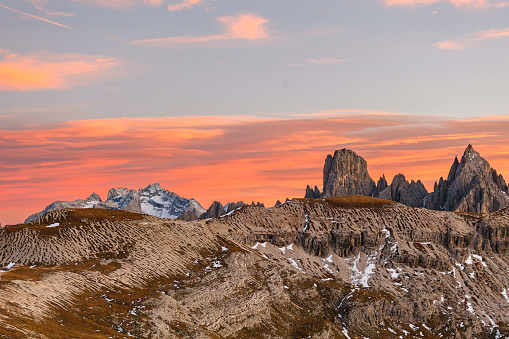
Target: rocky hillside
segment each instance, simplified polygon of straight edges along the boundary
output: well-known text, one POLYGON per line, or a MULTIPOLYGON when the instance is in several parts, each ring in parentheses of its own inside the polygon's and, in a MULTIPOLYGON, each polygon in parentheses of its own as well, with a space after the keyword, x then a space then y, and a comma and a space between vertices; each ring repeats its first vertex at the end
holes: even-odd
POLYGON ((331 338, 509 338, 509 213, 507 209, 487 215, 428 210, 364 196, 345 197, 291 200, 272 208, 245 206, 221 217, 193 222, 165 219, 118 210, 96 209, 70 209, 51 211, 28 224, 4 227, 0 231, 0 304, 0 337, 15 338, 331 338))
POLYGON ((68 208, 95 208, 118 209, 138 213, 142 213, 163 218, 177 218, 186 212, 193 213, 199 215, 205 213, 205 210, 196 200, 183 198, 176 194, 162 188, 158 182, 139 190, 129 189, 122 187, 117 189, 113 188, 109 190, 107 200, 103 202, 99 196, 95 193, 85 200, 79 199, 71 202, 63 201, 58 201, 54 202, 48 206, 42 211, 29 216, 25 221, 27 223, 32 221, 50 211, 68 208))
POLYGON ((384 176, 379 179, 376 185, 368 173, 366 161, 351 150, 344 149, 336 151, 333 156, 328 155, 325 161, 323 173, 323 193, 316 185, 313 190, 309 185, 306 189, 305 198, 317 198, 350 195, 355 194, 376 197, 397 202, 413 207, 424 207, 435 210, 472 212, 479 213, 489 213, 505 208, 509 206, 509 189, 502 175, 497 173, 479 153, 469 144, 459 162, 456 157, 452 165, 447 180, 441 179, 435 184, 434 191, 429 194, 420 180, 408 182, 403 174, 399 174, 394 177, 390 186, 384 176))

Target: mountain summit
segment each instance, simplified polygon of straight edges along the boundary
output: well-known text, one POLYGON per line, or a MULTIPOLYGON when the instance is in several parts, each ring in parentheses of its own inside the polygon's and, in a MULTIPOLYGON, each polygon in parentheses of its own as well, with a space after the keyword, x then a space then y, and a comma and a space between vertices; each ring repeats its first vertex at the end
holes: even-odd
POLYGON ((446 181, 442 178, 436 183, 432 193, 428 193, 420 180, 408 182, 403 174, 399 174, 394 177, 392 183, 388 185, 385 176, 381 177, 376 185, 369 175, 366 161, 360 156, 351 150, 343 149, 335 151, 334 156, 330 155, 326 157, 323 173, 323 194, 319 190, 317 186, 313 190, 309 185, 306 190, 305 198, 319 198, 352 195, 365 195, 398 202, 413 207, 424 207, 435 210, 456 211, 482 213, 489 213, 509 206, 508 187, 502 175, 498 174, 489 164, 472 146, 468 145, 460 161, 455 158, 446 181))
POLYGON ((207 211, 194 199, 188 199, 181 197, 175 193, 166 190, 161 187, 159 183, 155 183, 137 191, 123 187, 109 189, 107 199, 104 203, 99 196, 95 193, 85 200, 79 199, 71 202, 65 201, 58 201, 54 202, 48 206, 41 212, 33 214, 26 219, 25 223, 30 222, 50 211, 68 208, 95 208, 118 209, 136 213, 141 213, 163 218, 169 218, 176 219, 187 211, 192 211, 199 216, 207 211))
POLYGON ((437 210, 454 211, 460 211, 480 213, 489 213, 509 206, 509 199, 507 195, 508 187, 502 175, 498 175, 497 171, 491 167, 489 163, 469 144, 459 162, 456 156, 452 165, 446 180, 440 178, 439 182, 435 183, 434 190, 430 195, 426 207, 437 210))

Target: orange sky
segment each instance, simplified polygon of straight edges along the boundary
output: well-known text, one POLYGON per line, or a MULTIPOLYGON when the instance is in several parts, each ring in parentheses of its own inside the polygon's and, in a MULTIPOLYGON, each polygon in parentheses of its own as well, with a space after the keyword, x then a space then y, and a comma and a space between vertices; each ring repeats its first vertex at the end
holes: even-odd
POLYGON ((327 154, 344 147, 354 150, 367 160, 370 174, 375 181, 384 173, 390 182, 395 174, 401 172, 409 179, 421 179, 429 191, 435 180, 446 175, 455 155, 460 157, 469 142, 500 173, 509 175, 509 139, 507 135, 509 116, 490 117, 473 120, 457 120, 357 110, 351 113, 337 110, 297 117, 279 118, 202 116, 198 117, 128 118, 72 121, 41 125, 29 125, 13 130, 0 130, 0 144, 2 151, 0 162, 0 221, 2 225, 21 222, 29 215, 40 210, 55 200, 83 199, 95 191, 105 200, 109 188, 123 186, 136 189, 158 181, 166 189, 188 198, 195 197, 206 209, 214 199, 224 203, 238 200, 263 202, 272 206, 276 200, 304 196, 306 184, 321 186, 323 162, 327 154))

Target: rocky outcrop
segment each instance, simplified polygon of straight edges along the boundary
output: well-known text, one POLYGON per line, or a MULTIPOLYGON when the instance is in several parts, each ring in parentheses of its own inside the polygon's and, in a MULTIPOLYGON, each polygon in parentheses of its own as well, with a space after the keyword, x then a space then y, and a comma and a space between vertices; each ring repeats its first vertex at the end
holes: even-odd
POLYGON ((223 206, 220 202, 216 201, 214 201, 204 214, 203 214, 199 217, 202 219, 207 218, 215 218, 223 215, 226 214, 225 210, 223 206))
POLYGON ((238 201, 236 202, 232 202, 225 204, 224 208, 226 213, 229 213, 242 207, 247 205, 242 201, 238 201))
MULTIPOLYGON (((198 217, 207 211, 194 199, 187 199, 162 188, 158 182, 138 190, 130 189, 123 187, 109 189, 107 200, 103 202, 99 196, 95 192, 85 200, 79 199, 71 202, 63 201, 57 201, 49 205, 42 211, 27 218, 25 222, 30 222, 34 220, 39 216, 44 214, 50 211, 68 208, 99 208, 123 210, 136 213, 142 213, 163 218, 177 218, 187 211, 194 212, 198 217)), ((188 214, 186 218, 188 218, 193 214, 188 214)))
POLYGON ((381 192, 385 190, 388 186, 388 183, 385 177, 385 175, 384 175, 378 180, 375 191, 373 193, 373 197, 379 197, 381 192))
POLYGON ((424 207, 435 210, 456 211, 483 213, 489 213, 509 206, 509 188, 502 175, 497 173, 484 158, 469 145, 465 151, 460 161, 455 158, 448 175, 447 179, 440 178, 435 184, 433 192, 429 194, 420 180, 408 182, 403 174, 396 175, 389 186, 385 176, 380 177, 376 185, 369 175, 366 161, 351 150, 343 149, 335 151, 334 156, 328 155, 325 161, 323 173, 323 193, 316 187, 312 188, 308 185, 306 189, 305 197, 310 199, 328 197, 354 195, 364 195, 397 202, 413 207, 424 207))
POLYGON ((249 205, 251 206, 261 207, 265 207, 264 203, 258 202, 255 203, 253 200, 251 204, 249 205))
POLYGON ((304 198, 319 198, 323 195, 322 194, 316 185, 315 186, 313 190, 308 184, 304 198))
POLYGON ((195 212, 195 211, 188 210, 185 212, 177 218, 178 220, 189 221, 194 221, 199 219, 199 217, 195 212))
POLYGON ((408 206, 413 207, 423 207, 428 193, 426 189, 420 180, 408 182, 403 174, 397 174, 393 179, 391 185, 382 190, 378 196, 381 199, 390 200, 401 203, 408 206))
POLYGON ((432 209, 450 211, 458 211, 480 213, 489 213, 509 206, 509 198, 507 195, 507 186, 502 176, 497 174, 496 170, 492 169, 488 162, 475 151, 471 145, 468 145, 460 161, 456 157, 449 172, 447 179, 440 178, 439 182, 435 183, 434 190, 429 196, 427 200, 426 207, 432 209))
POLYGON ((369 175, 367 168, 367 162, 353 151, 344 148, 340 150, 335 151, 333 156, 329 154, 326 158, 323 173, 323 197, 328 197, 352 195, 360 195, 371 196, 376 189, 376 185, 369 175))

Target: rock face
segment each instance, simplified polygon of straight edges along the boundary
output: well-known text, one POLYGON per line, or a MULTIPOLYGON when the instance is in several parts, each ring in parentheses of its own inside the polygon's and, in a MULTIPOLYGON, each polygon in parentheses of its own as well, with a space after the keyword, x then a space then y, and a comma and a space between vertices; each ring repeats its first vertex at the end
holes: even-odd
POLYGON ((34 214, 27 218, 25 222, 30 222, 34 220, 39 216, 50 211, 68 208, 95 208, 118 209, 136 213, 142 213, 163 218, 177 218, 188 210, 199 216, 207 211, 195 200, 183 198, 176 194, 162 188, 159 183, 155 183, 137 191, 123 187, 109 189, 107 199, 104 203, 99 196, 95 192, 88 198, 84 200, 79 199, 72 202, 57 201, 49 205, 41 212, 34 214))
POLYGON ((217 201, 214 201, 204 214, 200 215, 200 219, 209 218, 215 218, 223 215, 226 214, 225 209, 221 203, 217 201))
POLYGON ((475 151, 471 145, 468 145, 460 161, 456 157, 452 165, 447 179, 440 178, 439 182, 435 183, 434 190, 430 195, 426 205, 430 209, 450 211, 458 211, 480 213, 489 213, 509 206, 509 199, 507 195, 507 186, 502 176, 497 174, 496 170, 492 169, 488 162, 475 151))
POLYGON ((220 218, 190 222, 166 219, 118 210, 94 209, 52 210, 28 224, 8 226, 0 230, 0 337, 15 338, 332 338, 508 338, 509 331, 509 209, 482 215, 415 208, 362 195, 314 199, 295 199, 273 208, 246 206, 220 218))
POLYGON ((375 190, 376 186, 374 182, 369 175, 367 168, 367 164, 365 160, 354 152, 347 149, 342 149, 334 152, 334 155, 328 155, 325 161, 323 172, 323 197, 329 197, 351 195, 360 195, 371 196, 375 190))
POLYGON ((229 213, 235 210, 242 208, 242 207, 248 205, 242 201, 236 201, 238 202, 233 202, 225 204, 224 208, 226 213, 229 213))
POLYGON ((306 189, 305 197, 303 198, 319 198, 323 195, 322 194, 319 190, 317 186, 315 185, 314 189, 313 189, 308 185, 306 189))
POLYGON ((424 207, 435 210, 456 211, 483 213, 493 212, 509 206, 509 188, 502 175, 497 173, 484 158, 469 145, 465 151, 460 162, 456 157, 445 181, 442 177, 435 185, 433 192, 429 194, 420 180, 408 182, 403 174, 399 174, 394 177, 392 182, 389 186, 385 177, 381 177, 375 185, 368 172, 366 161, 354 152, 346 149, 335 151, 334 156, 328 155, 325 161, 323 183, 323 193, 315 186, 313 190, 308 184, 304 198, 317 198, 352 195, 360 195, 376 197, 397 202, 413 207, 424 207))
POLYGON ((408 206, 415 207, 424 207, 425 199, 427 197, 428 193, 421 181, 413 182, 415 181, 408 182, 403 174, 397 174, 393 179, 391 185, 382 190, 378 196, 381 199, 390 200, 401 203, 408 206))

